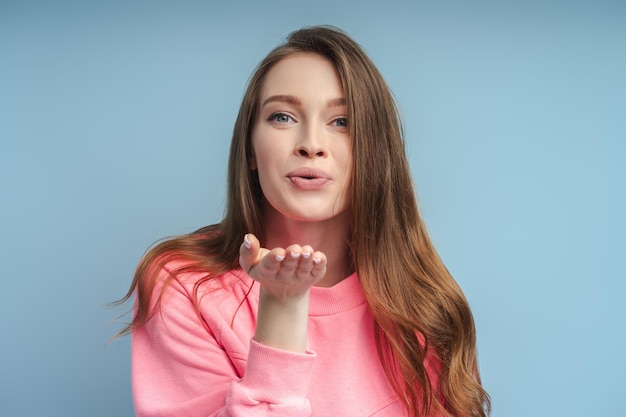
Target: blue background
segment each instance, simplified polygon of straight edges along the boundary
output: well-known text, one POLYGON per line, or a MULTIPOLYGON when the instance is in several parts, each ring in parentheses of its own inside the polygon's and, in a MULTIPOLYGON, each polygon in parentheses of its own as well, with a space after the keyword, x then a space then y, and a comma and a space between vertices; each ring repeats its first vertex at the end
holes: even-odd
POLYGON ((132 2, 112 1, 0 2, 0 333, 0 416, 131 416, 129 337, 106 345, 106 341, 121 325, 111 321, 125 309, 109 310, 105 304, 124 295, 139 257, 154 240, 219 221, 223 213, 228 142, 245 84, 256 63, 289 32, 305 25, 325 23, 340 26, 362 44, 384 75, 398 100, 406 127, 407 147, 425 220, 442 257, 466 292, 476 317, 483 382, 493 398, 493 417, 560 416, 626 416, 624 265, 626 70, 626 5, 619 1, 440 1, 434 2, 358 1, 265 2, 132 2))

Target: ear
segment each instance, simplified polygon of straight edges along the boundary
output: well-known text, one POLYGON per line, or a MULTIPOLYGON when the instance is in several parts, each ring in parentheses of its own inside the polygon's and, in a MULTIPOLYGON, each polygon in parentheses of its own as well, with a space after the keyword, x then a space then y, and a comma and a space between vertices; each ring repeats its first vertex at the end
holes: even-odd
POLYGON ((252 170, 256 170, 257 168, 257 164, 256 157, 253 155, 251 155, 249 159, 249 169, 252 170))

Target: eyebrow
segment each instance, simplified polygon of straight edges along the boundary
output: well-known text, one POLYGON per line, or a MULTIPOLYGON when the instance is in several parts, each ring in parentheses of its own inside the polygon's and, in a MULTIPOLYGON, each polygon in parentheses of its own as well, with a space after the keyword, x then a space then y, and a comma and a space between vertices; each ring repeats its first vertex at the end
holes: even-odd
MULTIPOLYGON (((284 103, 296 106, 301 106, 301 100, 295 96, 289 95, 275 95, 271 96, 264 100, 261 107, 263 108, 268 104, 274 102, 284 103)), ((345 98, 336 98, 328 100, 327 105, 329 107, 339 107, 346 106, 347 102, 345 98)))

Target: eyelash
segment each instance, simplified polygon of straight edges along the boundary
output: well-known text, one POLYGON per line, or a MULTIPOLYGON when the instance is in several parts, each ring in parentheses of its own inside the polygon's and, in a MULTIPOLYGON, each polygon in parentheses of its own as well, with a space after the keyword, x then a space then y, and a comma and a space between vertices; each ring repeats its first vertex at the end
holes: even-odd
POLYGON ((347 128, 348 126, 348 122, 346 117, 340 117, 334 120, 333 121, 334 124, 339 127, 343 127, 347 128), (343 124, 338 124, 336 123, 340 121, 342 121, 343 124))
POLYGON ((287 114, 282 112, 277 112, 270 115, 267 120, 270 121, 278 121, 278 118, 285 117, 290 119, 293 120, 293 118, 287 114))
MULTIPOLYGON (((293 120, 293 117, 285 113, 281 112, 275 112, 277 113, 272 113, 268 118, 267 120, 271 122, 276 122, 281 123, 286 122, 288 121, 279 122, 278 118, 287 118, 293 120)), ((348 127, 347 117, 340 117, 333 120, 333 124, 334 124, 338 127, 348 127), (339 124, 340 121, 343 124, 339 124)))

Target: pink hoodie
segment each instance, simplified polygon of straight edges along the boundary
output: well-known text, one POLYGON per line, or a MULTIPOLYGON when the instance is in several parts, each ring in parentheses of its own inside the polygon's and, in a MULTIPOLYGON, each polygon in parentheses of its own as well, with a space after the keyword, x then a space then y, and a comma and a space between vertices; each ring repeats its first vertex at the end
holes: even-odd
MULTIPOLYGON (((134 332, 132 338, 132 375, 135 410, 138 417, 234 416, 239 417, 271 416, 360 417, 398 417, 408 415, 390 385, 380 362, 375 344, 372 316, 366 302, 356 273, 331 288, 312 287, 310 298, 307 350, 304 354, 288 352, 262 345, 254 340, 258 299, 258 284, 254 284, 247 298, 245 294, 254 281, 239 268, 224 274, 202 285, 199 317, 193 303, 193 286, 202 275, 195 273, 180 274, 170 285, 163 296, 161 314, 157 314, 142 328, 134 332)), ((161 290, 157 286, 154 298, 161 290)))

